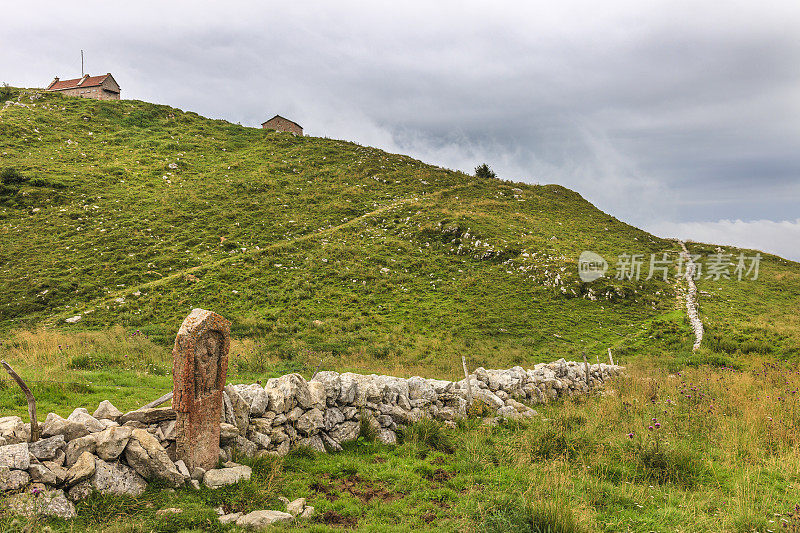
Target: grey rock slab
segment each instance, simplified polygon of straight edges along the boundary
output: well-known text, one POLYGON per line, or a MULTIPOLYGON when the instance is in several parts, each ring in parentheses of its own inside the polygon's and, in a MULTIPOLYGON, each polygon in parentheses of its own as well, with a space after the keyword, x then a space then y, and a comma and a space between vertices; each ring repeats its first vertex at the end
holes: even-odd
POLYGON ((175 420, 177 417, 176 411, 171 408, 150 408, 146 409, 140 409, 123 414, 117 421, 123 425, 129 422, 136 422, 147 425, 154 424, 168 420, 175 420))
POLYGON ((138 496, 144 493, 147 486, 146 480, 130 467, 119 462, 107 462, 97 458, 96 462, 95 473, 91 480, 92 486, 102 493, 108 494, 138 496))
POLYGON ((27 471, 21 470, 12 470, 5 466, 0 466, 0 491, 11 491, 20 489, 26 486, 30 481, 30 477, 27 471))
POLYGON ((43 461, 42 465, 49 469, 51 473, 55 476, 56 480, 56 484, 60 484, 64 482, 67 476, 68 470, 60 464, 56 462, 50 461, 43 461))
POLYGON ((295 424, 295 429, 301 433, 310 436, 316 434, 324 425, 323 412, 315 407, 298 418, 295 424))
POLYGON ((67 418, 68 421, 76 422, 84 426, 90 434, 91 433, 98 432, 103 430, 105 427, 84 408, 76 408, 67 418))
POLYGON ((59 481, 56 475, 48 468, 43 464, 31 464, 28 470, 28 475, 29 473, 32 482, 39 482, 51 485, 56 485, 59 481))
POLYGON ((65 419, 54 413, 49 413, 42 427, 42 437, 46 438, 57 435, 62 435, 66 441, 68 441, 88 435, 89 431, 84 424, 77 422, 65 419))
POLYGON ((306 505, 306 498, 298 498, 286 504, 286 511, 293 516, 299 515, 304 509, 306 505))
POLYGON ((323 418, 324 422, 323 425, 326 430, 331 430, 337 425, 345 421, 345 417, 341 410, 335 407, 332 407, 325 410, 323 418))
POLYGON ((184 478, 170 459, 166 451, 155 437, 145 430, 141 429, 134 429, 129 440, 124 452, 125 461, 145 479, 161 479, 176 487, 184 484, 184 478))
POLYGON ((242 516, 236 521, 236 525, 243 528, 260 529, 265 529, 266 527, 278 522, 286 522, 290 521, 294 518, 291 514, 283 512, 271 510, 261 510, 252 512, 242 516))
POLYGON ((254 392, 252 401, 250 407, 250 417, 261 417, 268 409, 270 397, 264 389, 259 386, 255 392, 254 392))
POLYGON ((8 416, 0 418, 0 442, 7 444, 15 444, 25 442, 27 442, 29 437, 29 426, 18 416, 8 416))
POLYGON ((320 435, 316 435, 302 439, 297 442, 297 446, 301 448, 308 448, 317 452, 325 453, 326 451, 324 444, 320 435))
POLYGON ((387 429, 382 429, 377 432, 376 439, 383 444, 392 445, 397 444, 397 437, 394 431, 387 429))
POLYGON ((243 513, 239 512, 236 513, 224 514, 218 517, 219 522, 222 524, 233 524, 241 517, 243 513))
POLYGON ((22 493, 11 496, 5 503, 6 507, 11 511, 17 514, 27 517, 44 516, 55 517, 63 519, 70 519, 76 517, 76 510, 74 504, 68 500, 63 491, 58 489, 50 489, 35 494, 28 492, 22 493))
POLYGON ((68 469, 65 482, 68 486, 74 485, 91 477, 95 472, 95 463, 96 459, 94 455, 87 451, 82 454, 75 463, 73 466, 68 469))
POLYGON ((107 419, 116 421, 118 419, 124 414, 116 408, 111 402, 107 400, 103 400, 98 406, 98 408, 93 412, 93 417, 99 420, 107 419))
POLYGON ((322 410, 326 407, 327 395, 324 384, 313 380, 307 383, 311 399, 312 407, 322 410))
POLYGON ((67 445, 66 450, 66 456, 65 463, 68 468, 74 464, 85 451, 94 454, 96 449, 96 438, 94 434, 89 434, 89 435, 71 440, 67 445))
POLYGON ((240 431, 235 425, 222 422, 220 424, 220 440, 228 441, 229 440, 234 440, 240 436, 240 431))
POLYGON ((23 442, 16 444, 9 444, 4 446, 0 446, 0 466, 4 466, 10 469, 23 470, 27 470, 30 465, 30 457, 29 446, 27 442, 23 442))
POLYGON ((208 488, 215 489, 250 479, 252 472, 251 468, 247 466, 239 466, 231 468, 214 469, 207 471, 203 476, 203 482, 208 488))
POLYGON ((324 432, 320 432, 319 435, 323 442, 324 446, 328 449, 332 451, 342 451, 342 446, 327 434, 324 432))
POLYGON ((342 443, 358 439, 360 431, 360 423, 355 421, 348 421, 336 426, 333 430, 329 431, 329 435, 337 442, 342 443))
POLYGON ((52 460, 57 456, 59 450, 63 450, 66 446, 66 442, 63 435, 57 435, 55 436, 39 440, 29 444, 29 450, 39 461, 52 460))
POLYGON ((229 397, 233 411, 235 425, 239 429, 240 435, 245 435, 249 425, 250 407, 246 400, 238 392, 235 387, 229 385, 225 387, 225 392, 229 397))
POLYGON ((132 434, 133 428, 122 426, 108 428, 94 435, 96 442, 96 453, 99 458, 105 461, 111 461, 117 459, 123 452, 127 445, 132 434))

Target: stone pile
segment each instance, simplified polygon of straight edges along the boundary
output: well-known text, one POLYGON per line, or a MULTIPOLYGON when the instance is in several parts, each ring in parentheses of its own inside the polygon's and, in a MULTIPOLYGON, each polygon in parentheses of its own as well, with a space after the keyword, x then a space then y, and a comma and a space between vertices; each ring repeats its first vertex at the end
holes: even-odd
MULTIPOLYGON (((341 444, 359 437, 362 420, 373 428, 378 440, 389 445, 397 442, 397 430, 425 417, 448 422, 468 415, 468 395, 466 379, 455 382, 417 377, 405 378, 324 371, 308 381, 296 373, 267 380, 266 384, 225 385, 219 427, 219 459, 224 468, 190 468, 176 457, 177 412, 170 408, 145 408, 123 414, 106 400, 91 414, 84 408, 75 409, 66 419, 50 412, 42 426, 42 439, 29 444, 29 425, 16 416, 0 418, 0 491, 17 491, 30 486, 15 504, 17 509, 37 508, 37 512, 67 516, 75 511, 71 503, 88 495, 93 488, 103 493, 141 495, 149 480, 160 480, 175 488, 187 484, 199 488, 201 482, 212 489, 250 478, 250 468, 230 462, 237 456, 284 455, 292 448, 307 447, 322 452, 341 449, 341 444)), ((547 364, 539 364, 529 371, 517 366, 508 370, 477 369, 469 378, 477 414, 494 417, 519 418, 535 416, 532 405, 587 392, 622 372, 622 367, 602 364, 588 365, 562 360, 547 364)))

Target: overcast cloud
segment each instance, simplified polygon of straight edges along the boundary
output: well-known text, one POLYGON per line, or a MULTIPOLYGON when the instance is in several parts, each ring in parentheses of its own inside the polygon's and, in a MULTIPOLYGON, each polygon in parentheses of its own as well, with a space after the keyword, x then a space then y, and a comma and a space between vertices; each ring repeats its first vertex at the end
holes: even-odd
POLYGON ((767 2, 684 2, 672 0, 665 2, 530 2, 171 2, 48 2, 5 6, 0 24, 0 80, 23 86, 44 86, 57 74, 63 79, 80 76, 80 48, 86 49, 86 71, 93 74, 113 72, 125 97, 159 102, 254 127, 277 112, 302 124, 308 134, 353 140, 468 172, 486 160, 503 177, 527 182, 564 184, 624 221, 660 234, 759 248, 800 261, 800 5, 795 0, 767 2))

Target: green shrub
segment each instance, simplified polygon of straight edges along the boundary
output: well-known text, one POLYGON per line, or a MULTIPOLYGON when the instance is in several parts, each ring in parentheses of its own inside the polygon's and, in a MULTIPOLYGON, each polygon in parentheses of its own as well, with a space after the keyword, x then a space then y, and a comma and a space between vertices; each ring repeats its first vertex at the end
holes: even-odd
POLYGON ((660 484, 669 483, 689 488, 695 486, 702 474, 702 465, 691 451, 683 449, 649 446, 637 453, 637 459, 644 472, 643 481, 655 482, 660 484))
POLYGON ((7 167, 0 171, 0 180, 3 184, 8 185, 14 185, 23 183, 29 180, 21 174, 15 168, 11 167, 7 167))
POLYGON ((498 499, 492 503, 482 523, 481 531, 488 533, 515 532, 538 533, 575 533, 585 531, 576 521, 567 503, 563 502, 551 502, 534 504, 517 497, 507 496, 498 499))
POLYGON ((496 178, 496 174, 485 162, 475 168, 475 175, 477 178, 488 179, 492 179, 496 178))
POLYGON ((405 442, 414 442, 427 448, 449 454, 454 453, 455 449, 454 443, 449 433, 441 423, 431 419, 425 418, 409 426, 402 431, 401 439, 405 442))

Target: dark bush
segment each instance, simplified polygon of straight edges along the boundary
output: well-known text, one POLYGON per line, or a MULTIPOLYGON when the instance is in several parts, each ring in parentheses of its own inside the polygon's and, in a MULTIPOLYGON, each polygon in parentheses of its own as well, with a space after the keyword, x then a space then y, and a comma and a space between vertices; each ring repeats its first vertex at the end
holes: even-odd
POLYGON ((29 180, 21 174, 14 167, 8 167, 0 170, 0 180, 3 184, 10 185, 14 185, 23 183, 29 180))
POLYGON ((496 174, 485 162, 475 168, 475 175, 477 178, 492 179, 496 178, 496 174))

